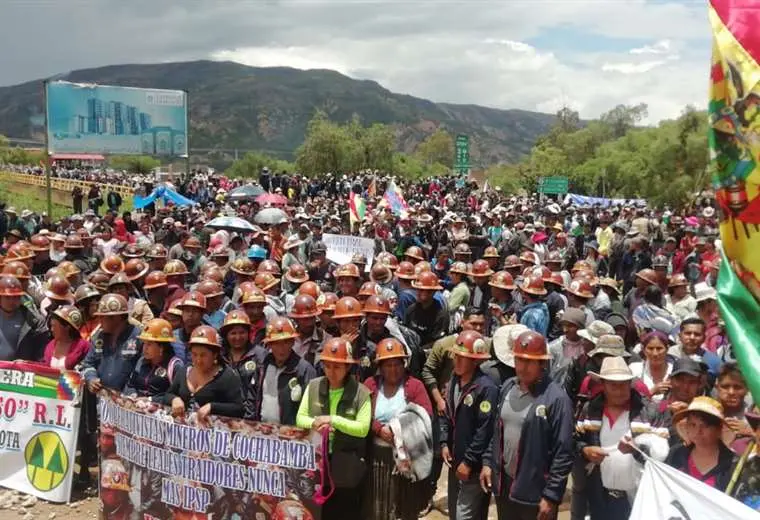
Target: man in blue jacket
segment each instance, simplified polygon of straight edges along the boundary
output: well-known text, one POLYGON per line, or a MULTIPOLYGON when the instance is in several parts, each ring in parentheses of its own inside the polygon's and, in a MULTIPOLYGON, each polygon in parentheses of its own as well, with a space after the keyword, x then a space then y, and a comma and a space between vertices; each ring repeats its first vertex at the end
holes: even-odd
POLYGON ((574 420, 572 405, 563 388, 549 378, 548 364, 551 357, 548 353, 545 337, 529 329, 518 336, 513 347, 516 376, 506 381, 500 390, 495 410, 494 432, 489 448, 485 453, 480 479, 483 490, 495 494, 498 520, 554 520, 565 491, 568 476, 572 469, 574 458, 573 438, 574 420))
POLYGON ((446 400, 446 416, 439 418, 442 460, 449 466, 448 491, 448 504, 450 517, 457 520, 487 520, 489 497, 481 488, 479 479, 484 453, 490 444, 493 428, 495 401, 498 391, 492 379, 478 368, 481 362, 490 358, 490 347, 481 334, 473 330, 467 330, 459 334, 452 349, 454 356, 454 374, 448 388, 446 400))

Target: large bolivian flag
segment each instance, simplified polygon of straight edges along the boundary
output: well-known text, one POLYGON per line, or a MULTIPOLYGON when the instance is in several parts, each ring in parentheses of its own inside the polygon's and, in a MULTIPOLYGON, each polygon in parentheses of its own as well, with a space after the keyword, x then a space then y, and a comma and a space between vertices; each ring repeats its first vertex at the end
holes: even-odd
POLYGON ((724 252, 718 283, 718 302, 737 359, 747 380, 755 402, 760 402, 760 169, 760 36, 760 0, 710 0, 709 15, 713 33, 713 50, 709 112, 710 167, 720 215, 720 229, 724 252))

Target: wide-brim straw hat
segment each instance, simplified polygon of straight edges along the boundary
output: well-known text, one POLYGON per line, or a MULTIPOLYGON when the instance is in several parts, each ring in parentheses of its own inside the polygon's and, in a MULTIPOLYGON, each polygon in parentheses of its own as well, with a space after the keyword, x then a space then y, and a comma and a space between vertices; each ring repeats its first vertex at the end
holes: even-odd
POLYGON ((601 370, 597 373, 590 371, 589 374, 595 379, 614 382, 625 382, 633 380, 634 378, 633 374, 626 362, 624 358, 618 356, 605 358, 602 363, 601 370))
POLYGON ((723 406, 716 400, 710 397, 704 396, 700 396, 693 399, 685 410, 682 410, 673 415, 672 421, 674 424, 685 418, 691 413, 700 413, 712 416, 718 418, 721 422, 725 421, 723 406))

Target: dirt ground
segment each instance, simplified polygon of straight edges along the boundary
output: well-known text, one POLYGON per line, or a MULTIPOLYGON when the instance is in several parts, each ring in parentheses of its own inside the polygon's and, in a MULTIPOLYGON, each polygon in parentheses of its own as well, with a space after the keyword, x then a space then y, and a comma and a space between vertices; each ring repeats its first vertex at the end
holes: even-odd
MULTIPOLYGON (((75 493, 70 504, 52 504, 14 491, 4 490, 0 492, 0 520, 93 520, 98 518, 98 497, 84 497, 79 494, 75 493)), ((440 480, 435 500, 436 506, 440 509, 444 509, 447 501, 446 490, 446 471, 444 470, 440 480)), ((449 517, 436 509, 424 518, 426 520, 445 520, 449 517)), ((569 511, 561 510, 557 520, 570 520, 569 511)), ((497 518, 494 504, 489 509, 489 520, 497 518)))

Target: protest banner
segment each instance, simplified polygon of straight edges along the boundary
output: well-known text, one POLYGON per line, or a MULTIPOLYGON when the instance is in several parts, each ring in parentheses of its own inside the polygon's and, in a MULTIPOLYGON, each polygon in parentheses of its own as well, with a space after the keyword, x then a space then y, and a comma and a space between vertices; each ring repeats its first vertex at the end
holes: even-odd
POLYGON ((229 518, 318 520, 322 513, 319 505, 321 444, 319 438, 313 440, 311 431, 295 427, 213 416, 204 424, 198 423, 194 412, 176 419, 171 416, 169 409, 151 402, 104 391, 100 395, 100 487, 101 507, 105 518, 131 518, 135 516, 146 519, 201 518, 225 519, 229 518))
POLYGON ((718 490, 703 483, 682 472, 663 463, 650 459, 646 463, 629 520, 689 520, 741 518, 745 520, 760 520, 760 514, 718 490))
POLYGON ((82 380, 78 373, 71 371, 61 371, 39 364, 20 362, 0 362, 0 415, 3 420, 0 432, 0 486, 20 491, 54 502, 67 502, 70 498, 80 414, 80 403, 82 380))
POLYGON ((364 256, 367 261, 365 270, 369 272, 374 257, 375 247, 375 243, 373 239, 348 235, 329 234, 325 232, 322 239, 327 248, 327 259, 340 265, 350 262, 353 254, 358 253, 364 256))

